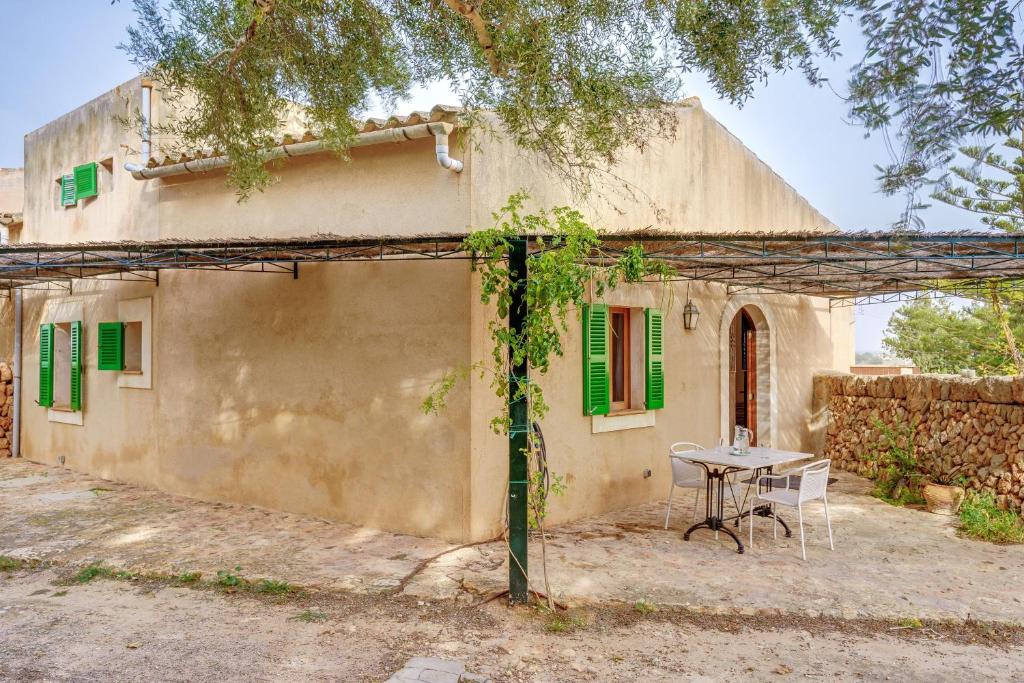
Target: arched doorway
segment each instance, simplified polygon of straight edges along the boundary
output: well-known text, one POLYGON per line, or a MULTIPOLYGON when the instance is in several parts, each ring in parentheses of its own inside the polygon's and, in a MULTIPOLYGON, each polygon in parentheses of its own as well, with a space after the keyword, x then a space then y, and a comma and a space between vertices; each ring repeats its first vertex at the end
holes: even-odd
POLYGON ((755 304, 731 300, 723 313, 721 338, 722 385, 721 389, 722 437, 726 443, 731 443, 735 424, 751 429, 753 445, 772 446, 775 423, 774 378, 775 352, 769 320, 762 308, 755 304))
POLYGON ((732 351, 730 366, 730 381, 732 414, 731 425, 747 427, 751 433, 751 445, 758 445, 757 412, 757 360, 756 327, 749 313, 742 308, 736 316, 730 336, 730 347, 732 351))

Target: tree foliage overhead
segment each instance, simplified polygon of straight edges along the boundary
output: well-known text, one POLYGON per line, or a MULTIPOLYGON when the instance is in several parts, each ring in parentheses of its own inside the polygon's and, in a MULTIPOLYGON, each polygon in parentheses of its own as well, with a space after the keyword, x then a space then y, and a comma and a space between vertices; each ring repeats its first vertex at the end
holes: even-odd
POLYGON ((815 58, 835 51, 833 31, 845 0, 263 0, 134 0, 138 18, 124 46, 136 65, 161 83, 166 96, 179 98, 180 117, 164 130, 186 147, 212 147, 231 156, 230 182, 244 194, 271 181, 255 150, 268 145, 290 105, 304 106, 309 125, 341 152, 357 133, 353 121, 376 99, 391 104, 416 85, 446 79, 453 82, 470 111, 493 110, 516 144, 539 152, 555 166, 579 179, 611 160, 625 147, 643 145, 651 136, 668 133, 670 119, 661 105, 678 97, 682 73, 702 71, 722 97, 741 104, 771 72, 797 67, 815 82, 815 58))
POLYGON ((854 69, 850 82, 851 115, 870 130, 892 132, 892 163, 882 167, 882 190, 892 193, 907 191, 914 194, 927 180, 929 174, 948 165, 958 148, 970 137, 1007 137, 1020 130, 1024 119, 1024 46, 1020 0, 855 0, 867 46, 863 58, 854 69))
POLYGON ((972 146, 960 148, 960 153, 973 163, 968 166, 952 166, 950 174, 940 179, 937 190, 931 195, 934 199, 978 215, 983 223, 991 227, 1009 232, 1024 232, 1024 145, 1020 139, 1009 138, 1003 144, 1014 155, 1008 159, 990 147, 972 146))

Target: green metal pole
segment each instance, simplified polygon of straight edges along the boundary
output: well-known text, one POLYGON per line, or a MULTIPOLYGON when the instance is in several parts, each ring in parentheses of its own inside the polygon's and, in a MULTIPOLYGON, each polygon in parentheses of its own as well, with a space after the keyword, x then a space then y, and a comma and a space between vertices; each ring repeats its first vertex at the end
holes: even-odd
MULTIPOLYGON (((508 495, 509 523, 509 591, 511 604, 524 604, 528 602, 527 564, 527 501, 528 473, 527 452, 528 424, 527 397, 517 390, 528 381, 528 364, 524 359, 519 363, 515 363, 510 367, 509 423, 509 491, 508 495)), ((527 244, 525 239, 512 240, 509 256, 511 283, 509 318, 509 328, 513 335, 521 334, 525 325, 526 312, 527 244)))

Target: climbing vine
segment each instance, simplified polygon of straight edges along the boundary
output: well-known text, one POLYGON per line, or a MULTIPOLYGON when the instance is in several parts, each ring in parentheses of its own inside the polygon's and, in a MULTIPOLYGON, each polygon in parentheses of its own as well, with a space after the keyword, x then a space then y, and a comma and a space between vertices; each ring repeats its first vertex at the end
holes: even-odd
MULTIPOLYGON (((546 374, 555 358, 565 356, 564 343, 570 316, 578 319, 589 296, 596 298, 623 283, 666 282, 672 273, 666 264, 646 258, 641 245, 630 245, 620 255, 603 249, 600 233, 586 221, 579 211, 566 207, 532 213, 525 212, 526 193, 513 194, 502 209, 494 214, 495 227, 471 233, 465 240, 462 247, 473 255, 474 270, 480 275, 481 303, 494 307, 495 317, 487 323, 491 347, 488 358, 470 367, 448 373, 435 384, 422 406, 428 414, 444 409, 447 397, 459 382, 473 373, 489 379, 491 388, 505 407, 510 400, 527 399, 527 420, 532 432, 549 410, 538 378, 546 374), (526 314, 522 332, 515 332, 508 327, 513 277, 507 258, 513 241, 528 236, 534 248, 527 258, 526 314), (511 368, 526 361, 531 379, 522 382, 512 378, 511 368)), ((562 476, 550 472, 536 432, 530 434, 526 455, 530 466, 527 500, 530 526, 540 533, 546 594, 551 595, 547 580, 545 519, 550 496, 564 493, 567 484, 562 476)), ((507 435, 510 425, 508 412, 504 409, 490 420, 493 432, 507 435)))

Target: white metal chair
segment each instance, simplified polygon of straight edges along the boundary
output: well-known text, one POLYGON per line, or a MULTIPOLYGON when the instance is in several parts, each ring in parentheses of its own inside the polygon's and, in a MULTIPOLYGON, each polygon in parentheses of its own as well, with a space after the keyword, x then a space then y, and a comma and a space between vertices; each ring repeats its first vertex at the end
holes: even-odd
POLYGON ((823 459, 787 473, 776 475, 763 475, 758 478, 753 487, 749 503, 750 533, 749 546, 753 548, 753 522, 755 518, 754 509, 763 502, 771 505, 773 519, 773 536, 777 539, 778 520, 776 506, 781 505, 798 509, 802 558, 806 561, 806 554, 802 507, 804 503, 819 499, 823 501, 830 548, 834 551, 834 546, 826 491, 828 483, 830 464, 830 459, 823 459), (799 483, 796 488, 790 488, 790 476, 799 475, 799 483), (770 491, 760 491, 761 484, 771 481, 774 485, 770 491), (782 488, 776 487, 774 483, 780 479, 784 483, 782 488))
MULTIPOLYGON (((668 529, 674 491, 676 487, 696 490, 694 505, 693 520, 697 519, 701 491, 706 491, 707 482, 704 468, 687 460, 686 456, 687 452, 704 450, 701 445, 690 442, 678 442, 670 445, 669 452, 673 479, 668 499, 664 527, 668 529)), ((739 508, 732 486, 733 482, 729 478, 727 484, 738 514, 739 508)))
POLYGON ((688 442, 678 442, 671 445, 669 449, 669 455, 672 468, 672 482, 668 499, 664 527, 668 528, 673 496, 676 487, 696 490, 693 519, 697 518, 697 511, 701 491, 706 488, 705 474, 701 467, 686 460, 685 453, 689 451, 699 451, 704 449, 699 444, 688 442))

